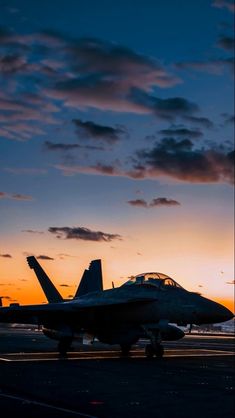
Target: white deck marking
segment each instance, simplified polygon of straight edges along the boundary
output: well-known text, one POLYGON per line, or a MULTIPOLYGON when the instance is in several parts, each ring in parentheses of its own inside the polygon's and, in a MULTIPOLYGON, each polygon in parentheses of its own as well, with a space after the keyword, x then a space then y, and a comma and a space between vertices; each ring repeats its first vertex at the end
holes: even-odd
POLYGON ((0 397, 26 402, 29 404, 40 406, 44 407, 45 408, 56 410, 62 412, 69 413, 77 416, 81 418, 98 418, 94 416, 84 413, 79 412, 65 408, 52 405, 45 402, 42 402, 36 401, 26 397, 13 395, 5 394, 1 392, 0 395, 0 397))
MULTIPOLYGON (((121 354, 116 351, 101 351, 97 352, 93 351, 87 352, 82 352, 78 354, 73 353, 69 353, 67 357, 61 357, 55 353, 47 353, 43 352, 33 353, 13 353, 5 354, 5 356, 0 358, 0 361, 17 362, 30 362, 53 361, 61 361, 84 360, 95 360, 114 359, 121 358, 121 354)), ((203 357, 226 356, 235 356, 233 351, 194 349, 186 349, 184 350, 167 350, 164 355, 164 358, 177 357, 203 357)), ((137 350, 132 352, 131 353, 130 358, 145 358, 144 351, 137 350)))

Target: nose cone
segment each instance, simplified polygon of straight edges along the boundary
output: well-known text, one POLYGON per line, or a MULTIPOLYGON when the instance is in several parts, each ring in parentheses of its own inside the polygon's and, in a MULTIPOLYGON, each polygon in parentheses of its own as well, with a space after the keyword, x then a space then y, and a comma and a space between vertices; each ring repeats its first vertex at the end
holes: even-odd
POLYGON ((228 309, 224 306, 218 303, 205 298, 202 298, 201 303, 201 309, 200 313, 198 310, 199 317, 201 323, 218 323, 227 321, 233 318, 234 314, 228 309))

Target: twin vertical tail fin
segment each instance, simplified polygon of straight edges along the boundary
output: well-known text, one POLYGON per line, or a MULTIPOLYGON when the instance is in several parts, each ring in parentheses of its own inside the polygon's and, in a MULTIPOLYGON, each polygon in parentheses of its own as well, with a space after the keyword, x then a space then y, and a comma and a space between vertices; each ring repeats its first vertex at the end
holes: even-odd
MULTIPOLYGON (((93 260, 90 264, 89 269, 84 271, 83 275, 75 295, 74 298, 79 297, 91 292, 98 291, 102 291, 103 289, 102 271, 101 264, 101 260, 93 260)), ((28 256, 27 259, 28 264, 31 269, 33 269, 38 279, 44 293, 49 303, 54 303, 63 302, 64 300, 61 295, 56 288, 34 256, 28 256)), ((0 300, 0 307, 1 305, 1 298, 0 300)))
POLYGON ((46 297, 49 303, 56 303, 64 301, 62 297, 43 269, 38 262, 34 256, 29 256, 28 258, 27 256, 27 261, 30 268, 33 269, 38 279, 46 297))
POLYGON ((102 273, 101 260, 100 259, 91 261, 90 265, 88 270, 84 270, 84 272, 81 280, 75 295, 74 298, 80 297, 88 293, 96 291, 103 291, 103 284, 102 273))

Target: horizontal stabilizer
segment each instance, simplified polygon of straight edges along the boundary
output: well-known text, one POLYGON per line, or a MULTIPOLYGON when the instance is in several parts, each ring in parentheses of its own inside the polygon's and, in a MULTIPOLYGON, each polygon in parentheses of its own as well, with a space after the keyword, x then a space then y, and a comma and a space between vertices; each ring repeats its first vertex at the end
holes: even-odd
POLYGON ((90 264, 89 269, 84 271, 83 275, 74 298, 80 297, 88 293, 96 291, 102 291, 103 289, 102 269, 101 264, 101 260, 99 259, 97 260, 92 260, 90 264))
POLYGON ((29 256, 28 258, 27 256, 27 261, 30 268, 33 269, 38 279, 46 297, 49 303, 56 303, 64 301, 62 297, 43 269, 38 262, 34 256, 29 256))

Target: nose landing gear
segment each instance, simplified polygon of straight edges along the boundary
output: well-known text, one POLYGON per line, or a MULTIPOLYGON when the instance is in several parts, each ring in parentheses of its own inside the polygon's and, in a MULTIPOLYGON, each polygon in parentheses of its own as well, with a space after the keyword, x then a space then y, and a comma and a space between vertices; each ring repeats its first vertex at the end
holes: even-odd
POLYGON ((120 345, 121 349, 121 356, 124 357, 128 357, 130 356, 131 344, 122 344, 120 345))
POLYGON ((58 343, 58 349, 60 356, 64 357, 68 354, 67 353, 71 347, 72 342, 72 338, 71 338, 63 337, 65 338, 61 338, 58 343))
POLYGON ((161 343, 161 335, 160 331, 156 331, 148 330, 147 335, 149 336, 151 343, 146 345, 145 350, 145 354, 147 358, 152 358, 155 356, 158 358, 162 358, 164 354, 164 348, 162 344, 161 343))
POLYGON ((164 347, 160 344, 155 345, 155 346, 152 344, 147 344, 145 348, 145 354, 147 358, 153 358, 155 355, 158 358, 162 358, 164 354, 164 347))

